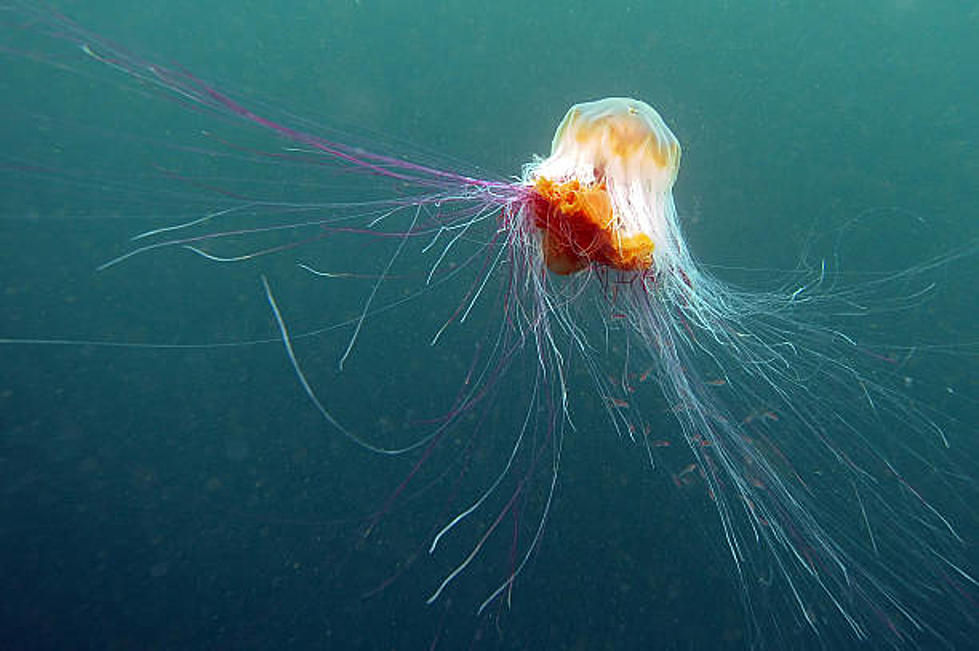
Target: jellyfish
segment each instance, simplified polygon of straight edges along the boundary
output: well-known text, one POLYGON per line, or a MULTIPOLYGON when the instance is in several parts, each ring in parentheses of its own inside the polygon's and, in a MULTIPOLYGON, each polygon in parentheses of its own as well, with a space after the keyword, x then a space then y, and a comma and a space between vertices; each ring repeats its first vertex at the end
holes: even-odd
MULTIPOLYGON (((310 164, 319 172, 357 172, 345 177, 377 188, 377 199, 303 204, 241 197, 224 209, 136 235, 133 247, 102 265, 105 272, 137 257, 181 250, 218 264, 243 264, 313 246, 319 240, 365 236, 383 244, 386 260, 371 280, 356 315, 336 325, 350 334, 337 365, 342 369, 371 321, 465 276, 465 291, 429 336, 432 346, 481 306, 492 305, 497 317, 444 415, 408 444, 389 447, 336 416, 335 408, 310 377, 272 280, 262 276, 262 287, 289 362, 302 390, 333 432, 374 453, 389 456, 414 455, 411 471, 369 521, 372 531, 452 432, 481 427, 483 414, 508 399, 515 415, 505 458, 491 480, 439 522, 426 546, 428 555, 443 555, 448 538, 475 537, 428 593, 429 604, 440 601, 466 576, 494 537, 507 538, 501 523, 527 499, 530 483, 544 476, 532 529, 476 610, 509 598, 544 536, 560 474, 565 434, 575 427, 575 369, 583 368, 613 430, 636 444, 656 467, 657 439, 649 423, 660 421, 659 406, 667 404, 670 422, 691 461, 675 475, 678 483, 697 481, 714 506, 739 583, 750 628, 766 631, 777 603, 788 605, 792 619, 817 635, 908 644, 927 636, 954 640, 963 621, 973 623, 976 580, 962 557, 963 542, 954 524, 903 469, 927 466, 949 446, 943 425, 929 408, 906 397, 873 363, 873 353, 833 320, 870 299, 879 315, 912 308, 921 297, 899 283, 949 259, 853 286, 835 286, 822 266, 784 290, 750 291, 715 278, 688 250, 673 195, 681 157, 681 145, 660 114, 642 100, 614 97, 572 105, 558 126, 548 155, 527 163, 518 179, 488 178, 328 138, 247 104, 183 69, 170 68, 121 49, 64 18, 20 8, 89 59, 195 109, 269 133, 287 146, 252 156, 310 164), (423 283, 394 299, 384 292, 406 265, 410 249, 427 261, 423 283), (948 627, 941 615, 955 611, 948 627)), ((303 270, 315 276, 336 276, 303 263, 303 270)))

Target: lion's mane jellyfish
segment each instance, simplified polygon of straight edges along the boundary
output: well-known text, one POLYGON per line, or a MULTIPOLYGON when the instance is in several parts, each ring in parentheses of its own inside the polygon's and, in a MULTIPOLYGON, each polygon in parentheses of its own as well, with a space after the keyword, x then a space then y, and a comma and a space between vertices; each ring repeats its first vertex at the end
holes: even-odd
MULTIPOLYGON (((512 449, 494 479, 437 531, 428 551, 443 554, 443 538, 471 525, 476 540, 430 595, 436 601, 472 565, 510 512, 531 521, 523 496, 535 496, 538 518, 530 536, 514 536, 509 566, 480 608, 507 596, 541 539, 559 475, 564 434, 575 420, 574 382, 593 383, 612 429, 642 447, 656 465, 660 439, 675 438, 682 465, 664 464, 679 486, 698 486, 716 507, 752 628, 786 637, 812 629, 823 643, 833 637, 882 640, 901 646, 926 639, 961 640, 964 627, 975 626, 975 587, 954 525, 916 484, 933 475, 951 483, 945 433, 936 412, 904 395, 892 374, 879 371, 880 355, 845 328, 855 311, 879 319, 914 306, 921 294, 908 287, 941 261, 860 283, 829 282, 823 269, 788 277, 783 291, 748 291, 720 281, 697 264, 684 241, 672 192, 680 161, 680 144, 658 113, 641 100, 614 98, 574 105, 557 128, 550 155, 527 164, 520 179, 488 178, 322 137, 264 109, 255 109, 184 70, 167 68, 120 49, 68 20, 27 3, 14 3, 26 23, 112 71, 197 113, 271 134, 275 145, 234 150, 266 165, 290 163, 335 182, 330 190, 357 182, 357 198, 329 196, 309 203, 262 195, 262 184, 220 189, 221 209, 136 236, 133 250, 102 265, 106 270, 143 253, 184 250, 220 264, 238 264, 320 242, 340 247, 347 238, 375 238, 388 261, 372 275, 358 316, 337 325, 352 333, 339 364, 351 353, 360 331, 405 302, 432 298, 434 330, 425 345, 435 345, 446 328, 466 322, 474 305, 486 306, 486 352, 471 363, 448 414, 409 445, 390 450, 339 422, 305 376, 269 283, 264 283, 286 350, 304 389, 331 428, 371 451, 393 455, 419 451, 414 467, 380 512, 384 513, 448 431, 479 429, 459 416, 480 407, 508 423, 491 431, 512 449), (461 278, 469 290, 447 311, 441 282, 461 278), (420 276, 407 291, 384 294, 382 287, 420 276), (470 515, 502 502, 495 515, 477 522, 470 515), (543 491, 529 489, 534 473, 547 475, 543 491), (497 310, 488 287, 499 286, 497 310)), ((85 342, 4 339, 3 344, 90 344, 85 342)), ((302 269, 331 280, 347 274, 321 273, 302 263, 302 269)), ((223 152, 225 139, 205 143, 223 152)))

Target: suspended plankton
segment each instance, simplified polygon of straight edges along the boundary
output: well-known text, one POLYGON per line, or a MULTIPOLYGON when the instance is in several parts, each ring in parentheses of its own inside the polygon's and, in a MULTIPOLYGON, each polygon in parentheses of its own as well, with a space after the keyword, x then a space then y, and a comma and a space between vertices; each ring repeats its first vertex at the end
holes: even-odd
MULTIPOLYGON (((334 431, 379 454, 417 454, 416 470, 451 431, 477 426, 462 416, 498 408, 514 408, 505 461, 490 481, 440 525, 429 544, 432 555, 446 554, 447 539, 476 536, 430 593, 430 602, 442 599, 480 560, 490 540, 507 535, 501 523, 525 504, 532 479, 546 476, 531 535, 520 540, 519 553, 477 609, 508 597, 542 537, 559 475, 565 433, 574 426, 573 375, 583 367, 606 409, 609 426, 638 442, 653 460, 669 426, 690 450, 685 463, 672 470, 678 485, 699 485, 714 503, 743 591, 749 623, 761 630, 793 621, 821 636, 838 635, 902 644, 924 637, 955 639, 974 622, 976 583, 963 560, 962 542, 952 523, 907 476, 906 465, 937 463, 949 442, 929 410, 892 389, 860 342, 834 325, 834 316, 852 312, 854 303, 877 300, 877 313, 908 308, 921 297, 886 277, 850 287, 827 283, 821 270, 783 292, 750 292, 725 284, 698 266, 685 243, 672 192, 681 157, 680 144, 656 110, 638 99, 610 98, 572 106, 556 130, 549 156, 527 164, 520 180, 487 179, 333 141, 265 115, 182 70, 169 69, 118 49, 60 17, 42 16, 86 55, 183 102, 268 131, 289 144, 268 157, 311 165, 319 173, 354 169, 377 186, 377 200, 303 205, 231 192, 238 202, 183 224, 144 233, 131 251, 103 265, 111 268, 136 255, 180 248, 219 262, 246 262, 316 241, 367 235, 384 241, 386 259, 352 320, 341 366, 374 318, 439 287, 440 279, 468 276, 466 294, 429 335, 433 344, 496 295, 498 325, 471 366, 449 412, 411 444, 388 448, 338 418, 305 371, 270 283, 264 284, 287 352, 304 390, 334 431), (422 256, 426 281, 396 300, 384 297, 383 289, 422 256), (522 405, 493 405, 508 377, 520 377, 522 405), (308 231, 311 235, 241 251, 241 241, 308 231), (519 359, 529 360, 530 374, 513 372, 519 359)), ((896 274, 907 281, 923 267, 896 274)))

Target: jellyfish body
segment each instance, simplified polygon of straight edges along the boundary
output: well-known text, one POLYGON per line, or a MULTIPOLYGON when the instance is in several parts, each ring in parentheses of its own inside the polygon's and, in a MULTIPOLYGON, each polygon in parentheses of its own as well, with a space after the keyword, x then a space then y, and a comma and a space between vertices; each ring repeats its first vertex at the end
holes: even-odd
POLYGON ((550 156, 525 171, 525 183, 532 187, 531 208, 535 225, 542 231, 542 248, 548 269, 559 274, 578 272, 592 263, 624 271, 642 271, 676 266, 677 258, 683 256, 672 192, 680 161, 680 145, 658 113, 645 102, 624 98, 609 98, 573 106, 560 124, 554 137, 550 156))

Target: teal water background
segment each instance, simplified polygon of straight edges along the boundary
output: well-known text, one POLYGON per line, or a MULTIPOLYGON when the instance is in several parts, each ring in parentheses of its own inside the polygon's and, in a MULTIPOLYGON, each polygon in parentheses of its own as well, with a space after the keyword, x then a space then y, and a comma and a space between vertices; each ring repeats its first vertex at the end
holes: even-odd
MULTIPOLYGON (((567 440, 559 489, 539 552, 516 586, 511 608, 478 621, 472 612, 506 567, 505 555, 475 570, 452 597, 429 607, 424 602, 454 557, 429 562, 419 551, 443 503, 438 491, 420 491, 384 519, 376 535, 362 536, 363 516, 379 508, 412 466, 363 453, 336 436, 311 409, 277 344, 191 350, 6 345, 0 348, 0 521, 3 646, 25 648, 409 648, 486 646, 508 648, 743 648, 748 642, 740 591, 711 501, 670 481, 671 468, 650 469, 641 448, 614 435, 583 388, 579 430, 567 440), (411 560, 411 566, 388 587, 364 599, 411 560)), ((835 254, 853 272, 902 269, 977 238, 975 188, 979 186, 978 12, 965 4, 900 1, 858 3, 677 3, 261 2, 119 4, 100 0, 56 5, 86 28, 152 60, 182 67, 285 118, 301 116, 360 142, 495 176, 513 177, 534 154, 546 154, 554 127, 571 103, 612 95, 638 96, 658 109, 685 147, 676 197, 691 248, 723 277, 743 278, 729 267, 782 270, 835 254)), ((254 131, 187 110, 56 41, 37 37, 8 8, 3 15, 3 140, 0 337, 163 343, 235 342, 276 336, 258 276, 269 274, 296 333, 354 315, 368 284, 326 285, 294 270, 295 255, 229 268, 173 251, 141 257, 103 273, 94 268, 125 250, 130 235, 192 217, 214 205, 205 188, 160 177, 159 169, 289 187, 291 169, 256 178, 256 168, 187 151, 204 128, 248 144, 254 131), (36 61, 38 56, 69 64, 67 70, 36 61)), ((443 410, 492 314, 486 309, 437 349, 426 348, 409 308, 369 327, 345 373, 335 372, 348 332, 304 343, 299 352, 340 417, 364 430, 398 429, 400 421, 443 410)), ((940 274, 941 294, 887 337, 902 344, 948 342, 951 354, 923 359, 913 371, 944 400, 958 424, 952 454, 974 471, 976 447, 975 282, 979 258, 973 256, 940 274)), ((355 266, 368 251, 312 246, 317 263, 355 266)), ((488 431, 507 447, 516 418, 500 403, 488 431)), ((975 561, 976 513, 950 501, 975 561)), ((801 646, 817 642, 789 623, 782 634, 801 646)), ((316 180, 305 199, 336 190, 333 178, 316 180)), ((439 309, 451 313, 460 297, 448 291, 439 309)), ((498 465, 473 470, 491 479, 498 465)))

